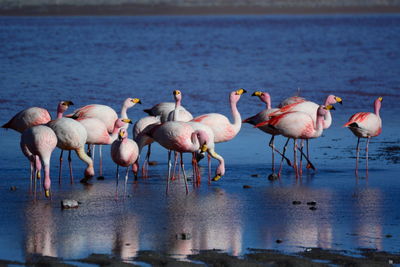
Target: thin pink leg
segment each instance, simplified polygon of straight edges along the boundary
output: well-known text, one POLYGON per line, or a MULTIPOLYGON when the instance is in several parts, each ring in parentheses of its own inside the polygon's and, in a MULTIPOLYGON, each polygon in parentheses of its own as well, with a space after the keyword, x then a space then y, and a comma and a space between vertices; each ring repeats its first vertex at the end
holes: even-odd
POLYGON ((99 145, 99 175, 100 177, 103 176, 102 171, 102 145, 99 145))
POLYGON ((358 176, 358 169, 359 153, 359 149, 360 151, 359 146, 360 138, 358 138, 356 150, 356 162, 355 175, 358 176))
POLYGON ((68 159, 69 163, 70 177, 70 181, 72 185, 74 182, 73 176, 72 165, 71 150, 69 150, 69 154, 68 159))
POLYGON ((208 183, 210 186, 211 182, 211 156, 208 152, 207 154, 208 164, 208 183))
POLYGON ((296 174, 296 179, 298 178, 298 174, 297 161, 297 139, 294 139, 294 167, 296 174))
MULTIPOLYGON (((278 173, 278 177, 282 176, 281 175, 281 173, 283 166, 284 155, 285 155, 287 148, 290 138, 287 138, 287 140, 284 146, 281 160, 280 165, 279 171, 278 173)), ((291 164, 288 165, 291 166, 291 164)))
POLYGON ((171 152, 173 151, 169 150, 168 151, 168 174, 167 179, 166 194, 168 195, 169 188, 169 184, 171 177, 171 152))
POLYGON ((300 155, 299 170, 299 175, 302 176, 302 167, 303 151, 304 143, 304 139, 301 139, 300 146, 300 151, 301 151, 300 155))
POLYGON ((369 148, 368 150, 369 145, 370 137, 367 138, 366 147, 366 175, 368 178, 368 152, 369 148))
MULTIPOLYGON (((178 159, 178 153, 174 151, 174 164, 173 171, 171 179, 174 180, 176 179, 175 175, 176 175, 176 170, 178 159)), ((179 175, 177 175, 178 179, 179 177, 179 175)))

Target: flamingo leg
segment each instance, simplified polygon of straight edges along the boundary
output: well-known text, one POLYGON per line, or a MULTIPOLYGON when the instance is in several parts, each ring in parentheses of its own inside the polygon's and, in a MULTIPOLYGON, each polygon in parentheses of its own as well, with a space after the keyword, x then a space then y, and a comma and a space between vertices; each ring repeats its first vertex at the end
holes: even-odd
POLYGON ((71 150, 69 150, 68 160, 69 164, 70 177, 70 181, 72 185, 74 182, 72 168, 72 161, 71 154, 71 150))
POLYGON ((64 150, 61 150, 60 156, 59 159, 59 164, 60 162, 59 167, 59 184, 61 184, 61 179, 62 169, 63 153, 64 150))
MULTIPOLYGON (((279 172, 278 173, 278 177, 282 176, 281 175, 281 172, 282 170, 284 157, 282 156, 280 164, 279 172)), ((287 138, 287 140, 284 146, 283 151, 283 155, 285 155, 287 148, 288 143, 290 139, 291 138, 287 138)), ((291 166, 290 164, 289 166, 291 166)))
POLYGON ((305 155, 302 148, 298 148, 298 149, 303 157, 306 159, 307 163, 306 169, 307 168, 309 169, 310 168, 314 170, 316 170, 315 166, 312 164, 308 157, 308 155, 305 155))
MULTIPOLYGON (((307 153, 307 158, 310 159, 309 152, 309 139, 306 139, 306 143, 307 153)), ((314 169, 312 166, 312 165, 307 164, 306 168, 309 169, 309 168, 313 168, 314 169)))
POLYGON ((169 150, 168 151, 168 174, 167 179, 166 194, 168 194, 169 184, 171 173, 171 152, 173 151, 169 150))
POLYGON ((196 187, 197 183, 197 171, 199 170, 197 170, 195 154, 193 151, 192 156, 192 163, 193 179, 193 187, 196 187))
MULTIPOLYGON (((276 149, 273 142, 274 140, 274 136, 273 136, 270 141, 269 146, 276 152, 280 155, 282 156, 281 163, 281 165, 284 158, 286 160, 288 165, 290 166, 292 165, 290 161, 285 155, 285 153, 281 153, 280 151, 276 149)), ((285 149, 287 144, 286 142, 285 149)))
POLYGON ((296 175, 296 180, 299 176, 297 164, 297 139, 294 139, 294 167, 296 175))
POLYGON ((299 168, 299 173, 301 177, 302 175, 302 163, 303 155, 304 139, 301 139, 300 143, 300 147, 299 150, 301 153, 300 152, 299 168))
POLYGON ((148 170, 149 162, 151 151, 151 143, 150 145, 149 143, 148 148, 144 162, 142 168, 142 174, 143 178, 147 178, 148 176, 148 170))
POLYGON ((358 169, 359 153, 359 149, 360 151, 359 147, 360 137, 358 137, 357 145, 356 150, 356 162, 355 175, 358 176, 358 169))
POLYGON ((102 167, 102 145, 99 145, 99 176, 101 177, 103 176, 102 167))
POLYGON ((209 153, 207 153, 208 165, 208 183, 210 186, 211 182, 211 157, 209 153))
POLYGON ((118 199, 118 192, 119 176, 119 165, 117 165, 116 174, 116 188, 115 195, 115 199, 118 199))
POLYGON ((180 153, 180 158, 181 168, 183 173, 185 185, 186 190, 186 194, 188 194, 188 186, 187 179, 184 167, 183 159, 183 155, 182 154, 184 153, 180 153))
MULTIPOLYGON (((176 170, 178 159, 178 154, 175 150, 174 152, 174 164, 173 171, 171 179, 174 180, 176 179, 175 174, 176 176, 176 170)), ((177 175, 178 177, 180 176, 178 175, 177 175)))
POLYGON ((272 173, 275 173, 275 170, 274 157, 275 159, 274 154, 274 148, 273 150, 274 145, 274 141, 275 135, 272 135, 271 139, 270 140, 269 145, 272 149, 271 148, 272 154, 272 173))
POLYGON ((126 191, 128 178, 129 172, 129 166, 128 168, 127 166, 126 171, 124 186, 124 199, 126 196, 126 191))
POLYGON ((370 137, 367 138, 366 147, 366 175, 368 178, 368 152, 369 148, 368 150, 369 145, 370 137))

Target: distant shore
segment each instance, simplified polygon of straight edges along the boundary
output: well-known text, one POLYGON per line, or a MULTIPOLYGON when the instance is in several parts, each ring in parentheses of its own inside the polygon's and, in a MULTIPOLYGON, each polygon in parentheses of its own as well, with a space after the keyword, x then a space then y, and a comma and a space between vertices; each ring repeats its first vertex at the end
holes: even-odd
POLYGON ((157 5, 123 4, 121 5, 43 5, 15 7, 0 7, 0 16, 80 16, 131 15, 232 15, 236 14, 251 15, 274 14, 357 14, 380 13, 400 13, 400 6, 322 6, 318 7, 302 6, 287 7, 265 6, 256 6, 252 5, 246 6, 187 6, 157 5))

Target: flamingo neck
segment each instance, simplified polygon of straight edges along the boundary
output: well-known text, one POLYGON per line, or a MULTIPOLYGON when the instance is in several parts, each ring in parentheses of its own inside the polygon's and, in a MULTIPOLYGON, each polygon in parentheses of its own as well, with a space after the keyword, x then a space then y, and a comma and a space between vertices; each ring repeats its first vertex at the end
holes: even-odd
POLYGON ((233 118, 233 127, 235 130, 236 135, 240 130, 242 122, 241 116, 237 108, 237 104, 238 100, 230 99, 230 103, 232 116, 233 118))
POLYGON ((57 111, 57 119, 58 119, 63 117, 63 114, 65 110, 64 110, 60 108, 58 108, 57 111))
POLYGON ((330 127, 332 123, 332 117, 330 111, 328 111, 326 115, 323 118, 323 129, 326 129, 330 127))
POLYGON ((197 136, 197 131, 196 131, 191 134, 191 149, 194 153, 195 152, 200 148, 200 143, 197 136))
POLYGON ((79 158, 87 164, 87 167, 85 171, 85 176, 94 176, 94 172, 93 163, 92 159, 85 152, 83 147, 81 147, 77 149, 76 152, 79 158))
POLYGON ((379 100, 375 102, 374 105, 374 113, 379 117, 380 117, 380 113, 381 103, 379 100))
POLYGON ((118 137, 118 135, 120 127, 117 127, 119 126, 115 124, 112 132, 110 135, 110 137, 109 144, 110 144, 115 141, 118 137))
POLYGON ((318 137, 322 134, 323 130, 324 116, 322 115, 317 115, 316 123, 315 134, 314 132, 314 137, 318 137))
POLYGON ((125 102, 122 106, 121 110, 120 115, 122 119, 128 119, 127 110, 128 108, 125 102))
POLYGON ((50 166, 47 164, 45 164, 44 172, 45 174, 44 179, 43 186, 45 190, 49 190, 51 185, 50 172, 50 166))

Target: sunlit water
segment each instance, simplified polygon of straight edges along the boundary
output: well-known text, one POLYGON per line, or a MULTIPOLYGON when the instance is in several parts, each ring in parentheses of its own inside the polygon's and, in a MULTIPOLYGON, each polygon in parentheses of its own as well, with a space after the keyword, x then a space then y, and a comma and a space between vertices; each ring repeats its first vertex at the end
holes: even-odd
MULTIPOLYGON (((130 179, 126 201, 115 201, 115 166, 109 157, 109 148, 103 148, 106 181, 93 180, 90 187, 79 183, 85 165, 73 156, 75 184, 70 184, 66 164, 61 185, 57 181, 59 150, 52 153, 52 201, 46 200, 39 188, 37 202, 29 192, 29 165, 19 148, 19 134, 13 131, 1 131, 0 214, 0 259, 23 260, 36 253, 73 259, 83 257, 93 252, 113 254, 129 260, 139 250, 156 250, 179 255, 189 254, 201 249, 222 249, 234 255, 243 255, 247 248, 271 248, 289 252, 301 251, 306 247, 341 249, 373 248, 397 252, 400 246, 399 146, 400 54, 400 15, 336 16, 265 16, 147 17, 48 17, 44 18, 0 17, 0 115, 2 124, 19 111, 30 106, 43 106, 54 114, 58 100, 72 100, 77 107, 92 103, 108 104, 118 111, 125 97, 139 97, 143 103, 127 111, 134 121, 145 115, 142 110, 162 101, 172 101, 172 89, 180 89, 183 93, 183 104, 195 115, 211 112, 219 112, 229 116, 228 93, 241 86, 250 92, 242 96, 238 106, 243 118, 253 115, 264 108, 257 98, 249 96, 255 90, 269 91, 274 107, 281 100, 296 93, 298 87, 304 97, 320 103, 330 92, 343 98, 344 105, 333 111, 334 123, 321 138, 311 141, 311 154, 318 171, 304 171, 303 177, 297 180, 292 169, 285 165, 282 180, 270 182, 267 178, 271 171, 271 153, 268 147, 269 136, 245 124, 238 136, 228 143, 218 144, 216 149, 226 160, 226 175, 219 181, 207 186, 206 163, 202 163, 203 181, 200 188, 192 189, 186 196, 182 179, 172 182, 170 194, 165 196, 166 151, 159 146, 153 146, 152 159, 159 164, 150 167, 148 180, 141 179, 135 184, 130 179), (350 115, 358 111, 372 111, 372 104, 377 95, 384 98, 381 113, 384 125, 382 134, 371 141, 369 175, 366 179, 364 157, 360 163, 360 178, 354 176, 356 138, 342 126, 350 115), (60 210, 60 200, 66 198, 78 199, 83 204, 76 210, 60 210), (317 210, 311 211, 308 201, 317 201, 317 210), (185 241, 176 237, 184 232, 192 237, 185 241), (10 186, 17 186, 17 191, 9 191, 10 186), (292 205, 294 200, 301 201, 301 205, 292 205)), ((191 176, 189 156, 185 156, 187 172, 191 176)), ((277 147, 282 147, 284 141, 277 137, 277 147)))

